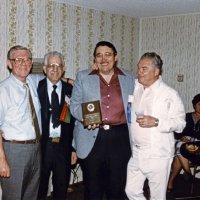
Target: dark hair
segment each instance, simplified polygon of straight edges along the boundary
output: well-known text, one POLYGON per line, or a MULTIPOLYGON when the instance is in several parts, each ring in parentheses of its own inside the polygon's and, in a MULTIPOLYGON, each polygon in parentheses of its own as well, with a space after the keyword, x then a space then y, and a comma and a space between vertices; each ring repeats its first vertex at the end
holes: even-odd
POLYGON ((106 46, 112 49, 115 55, 117 54, 117 51, 114 45, 111 43, 107 41, 101 41, 97 43, 94 50, 93 54, 94 58, 96 55, 96 51, 99 46, 106 46))
POLYGON ((148 58, 152 60, 153 62, 154 67, 159 69, 160 71, 160 76, 162 74, 162 70, 163 62, 160 56, 154 52, 146 52, 148 53, 144 53, 140 59, 141 60, 145 58, 148 58))
POLYGON ((10 60, 11 59, 11 55, 13 51, 22 50, 24 50, 28 52, 31 59, 32 59, 32 54, 30 50, 31 49, 29 49, 26 47, 20 45, 16 45, 16 46, 11 47, 7 54, 7 59, 10 60))
POLYGON ((198 94, 194 96, 192 101, 193 107, 199 102, 200 102, 200 94, 198 94))

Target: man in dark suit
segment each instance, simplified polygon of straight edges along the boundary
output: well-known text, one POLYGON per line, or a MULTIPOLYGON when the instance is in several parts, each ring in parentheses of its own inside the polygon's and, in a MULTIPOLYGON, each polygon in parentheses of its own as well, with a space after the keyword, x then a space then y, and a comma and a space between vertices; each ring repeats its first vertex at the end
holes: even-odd
POLYGON ((62 200, 66 199, 67 188, 69 181, 71 169, 71 164, 74 164, 76 161, 76 154, 72 147, 72 142, 74 123, 74 118, 70 114, 69 106, 72 89, 71 85, 61 80, 64 72, 64 59, 62 54, 58 52, 54 51, 46 54, 44 58, 44 65, 43 69, 47 77, 40 81, 38 87, 38 93, 41 105, 42 127, 41 150, 42 148, 42 163, 41 178, 38 196, 38 199, 46 199, 47 197, 50 173, 52 172, 53 195, 53 199, 57 199, 62 200))

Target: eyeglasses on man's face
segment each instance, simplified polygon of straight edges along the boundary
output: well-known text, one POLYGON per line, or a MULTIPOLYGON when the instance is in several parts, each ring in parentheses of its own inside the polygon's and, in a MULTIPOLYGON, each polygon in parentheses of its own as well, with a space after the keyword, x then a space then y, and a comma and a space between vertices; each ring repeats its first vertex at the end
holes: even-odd
POLYGON ((45 65, 48 67, 46 68, 55 68, 56 67, 60 69, 64 67, 63 64, 52 63, 52 64, 45 65))
POLYGON ((115 53, 107 52, 103 54, 102 53, 98 53, 96 54, 96 58, 104 58, 102 57, 107 58, 111 58, 114 54, 115 53))
POLYGON ((19 58, 10 59, 10 61, 13 61, 16 65, 20 65, 24 63, 27 64, 31 64, 32 62, 32 58, 25 58, 17 57, 19 58))

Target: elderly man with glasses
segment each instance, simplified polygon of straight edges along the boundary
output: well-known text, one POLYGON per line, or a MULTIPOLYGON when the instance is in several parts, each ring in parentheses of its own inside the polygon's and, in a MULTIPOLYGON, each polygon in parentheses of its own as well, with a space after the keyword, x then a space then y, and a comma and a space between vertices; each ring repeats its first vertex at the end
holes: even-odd
POLYGON ((39 141, 41 132, 40 107, 37 91, 37 85, 40 77, 29 75, 32 67, 32 55, 30 49, 18 45, 13 47, 8 51, 7 58, 7 63, 11 73, 9 77, 0 83, 0 128, 2 132, 0 134, 0 181, 2 189, 2 200, 37 200, 37 193, 39 185, 40 169, 40 145, 39 141))
POLYGON ((75 164, 76 160, 76 155, 72 147, 72 143, 74 123, 74 118, 71 116, 69 108, 72 89, 72 85, 61 80, 64 72, 64 57, 60 52, 54 51, 47 53, 44 57, 44 63, 43 70, 47 77, 39 82, 38 93, 41 105, 42 127, 41 150, 42 148, 42 164, 41 177, 38 198, 42 200, 47 198, 48 187, 49 183, 50 174, 52 171, 53 195, 53 199, 65 200, 67 193, 67 187, 69 183, 71 168, 71 164, 75 164))

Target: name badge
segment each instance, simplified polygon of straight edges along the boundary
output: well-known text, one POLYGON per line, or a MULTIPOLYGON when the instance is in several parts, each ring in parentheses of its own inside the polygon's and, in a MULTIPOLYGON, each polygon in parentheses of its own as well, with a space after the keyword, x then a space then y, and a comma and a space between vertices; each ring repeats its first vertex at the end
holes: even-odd
POLYGON ((57 132, 51 132, 50 135, 50 137, 55 138, 56 137, 60 137, 60 134, 57 132))

